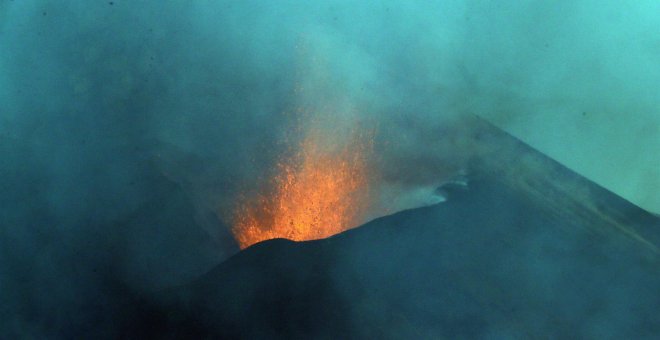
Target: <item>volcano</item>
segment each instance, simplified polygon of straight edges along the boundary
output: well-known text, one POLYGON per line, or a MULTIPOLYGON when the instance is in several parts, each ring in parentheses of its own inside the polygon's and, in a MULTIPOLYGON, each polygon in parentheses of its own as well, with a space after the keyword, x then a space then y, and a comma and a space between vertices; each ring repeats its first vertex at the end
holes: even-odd
POLYGON ((123 331, 128 336, 239 338, 548 338, 654 338, 660 335, 660 319, 657 314, 660 303, 660 219, 577 174, 502 131, 477 119, 473 140, 484 147, 467 166, 467 186, 448 183, 439 189, 448 199, 436 205, 404 211, 378 219, 329 238, 301 243, 278 238, 249 246, 191 283, 162 291, 164 298, 145 301, 123 331))

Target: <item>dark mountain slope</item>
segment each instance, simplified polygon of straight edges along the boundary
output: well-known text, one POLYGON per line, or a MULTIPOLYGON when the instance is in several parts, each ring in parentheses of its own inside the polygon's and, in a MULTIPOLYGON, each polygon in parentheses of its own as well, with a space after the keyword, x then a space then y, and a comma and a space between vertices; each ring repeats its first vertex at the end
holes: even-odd
POLYGON ((656 316, 660 302, 659 219, 579 176, 507 135, 485 125, 473 138, 488 147, 472 161, 469 170, 471 180, 467 189, 449 185, 444 190, 449 193, 448 201, 434 206, 406 211, 382 218, 328 239, 299 243, 282 240, 270 240, 242 251, 191 284, 168 291, 166 301, 151 306, 148 323, 136 320, 126 333, 178 337, 190 336, 269 338, 349 338, 353 337, 384 338, 657 338, 660 334, 660 319, 656 316))

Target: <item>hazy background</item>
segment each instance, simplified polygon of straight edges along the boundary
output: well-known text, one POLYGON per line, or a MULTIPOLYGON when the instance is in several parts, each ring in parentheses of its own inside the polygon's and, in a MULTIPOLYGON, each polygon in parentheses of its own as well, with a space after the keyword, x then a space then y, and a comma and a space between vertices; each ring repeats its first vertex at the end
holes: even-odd
POLYGON ((109 277, 132 289, 150 289, 188 280, 238 250, 228 231, 228 216, 238 195, 256 190, 271 174, 275 160, 292 144, 292 130, 299 115, 336 117, 337 124, 377 126, 378 171, 402 208, 434 201, 424 189, 459 169, 462 157, 471 151, 453 138, 452 120, 464 114, 478 114, 580 173, 650 211, 660 213, 660 24, 660 3, 654 0, 629 2, 603 1, 338 1, 0 1, 0 303, 1 329, 38 335, 70 329, 70 315, 86 315, 81 322, 97 325, 102 316, 96 316, 99 292, 109 277))

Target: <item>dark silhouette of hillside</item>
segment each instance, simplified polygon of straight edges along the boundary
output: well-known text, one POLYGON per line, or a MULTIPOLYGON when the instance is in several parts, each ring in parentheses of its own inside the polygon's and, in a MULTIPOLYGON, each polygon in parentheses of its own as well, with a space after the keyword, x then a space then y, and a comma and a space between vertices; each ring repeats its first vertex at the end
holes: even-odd
POLYGON ((474 121, 482 126, 472 138, 488 147, 473 159, 468 170, 469 186, 448 185, 441 189, 449 195, 448 201, 433 206, 405 211, 378 219, 328 239, 298 243, 280 239, 267 241, 245 249, 192 283, 163 292, 163 298, 145 305, 125 329, 126 335, 134 336, 248 338, 450 338, 653 338, 660 335, 660 319, 656 316, 660 302, 659 219, 567 169, 504 133, 480 121, 474 121))

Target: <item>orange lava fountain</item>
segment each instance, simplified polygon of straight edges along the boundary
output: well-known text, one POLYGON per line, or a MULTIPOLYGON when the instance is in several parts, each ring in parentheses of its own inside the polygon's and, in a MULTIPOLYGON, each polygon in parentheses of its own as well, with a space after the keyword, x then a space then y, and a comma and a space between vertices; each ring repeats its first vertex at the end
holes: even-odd
POLYGON ((242 249, 261 241, 276 238, 283 238, 298 241, 326 238, 356 226, 365 219, 367 209, 369 185, 368 156, 372 149, 373 136, 366 137, 357 133, 352 133, 339 145, 323 129, 312 129, 301 142, 298 150, 293 156, 278 164, 278 172, 271 182, 272 188, 270 193, 259 195, 256 200, 241 204, 236 211, 234 218, 233 234, 242 249))

